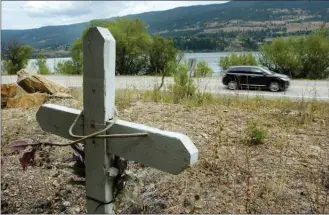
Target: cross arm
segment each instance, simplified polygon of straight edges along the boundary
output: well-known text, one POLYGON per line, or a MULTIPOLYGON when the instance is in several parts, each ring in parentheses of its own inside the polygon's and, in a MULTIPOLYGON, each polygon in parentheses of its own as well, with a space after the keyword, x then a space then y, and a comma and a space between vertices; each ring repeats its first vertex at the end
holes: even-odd
MULTIPOLYGON (((111 138, 107 143, 107 151, 112 154, 122 157, 129 160, 135 161, 154 168, 173 174, 178 174, 183 171, 198 160, 198 150, 193 143, 190 138, 185 135, 175 132, 165 131, 155 128, 143 125, 122 120, 117 120, 108 133, 110 134, 148 133, 148 137, 111 138)), ((37 120, 43 130, 71 140, 76 140, 69 135, 68 131, 75 118, 82 112, 79 110, 52 104, 46 104, 41 106, 37 113, 37 120)), ((83 120, 80 118, 72 132, 79 135, 83 135, 83 120)))

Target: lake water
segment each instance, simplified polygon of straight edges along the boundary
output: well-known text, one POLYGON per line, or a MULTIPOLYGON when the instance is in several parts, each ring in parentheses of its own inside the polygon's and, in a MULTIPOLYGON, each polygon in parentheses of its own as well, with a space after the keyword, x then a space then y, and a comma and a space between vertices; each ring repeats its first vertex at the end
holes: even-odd
MULTIPOLYGON (((206 62, 210 68, 212 68, 215 74, 213 75, 219 75, 222 70, 219 65, 219 62, 220 58, 226 56, 230 54, 229 52, 214 52, 212 53, 185 53, 183 57, 182 61, 186 60, 187 62, 188 58, 196 58, 197 62, 200 61, 206 61, 206 62)), ((48 58, 47 61, 48 68, 53 72, 54 72, 54 68, 57 63, 61 61, 67 61, 72 59, 70 58, 48 58)), ((35 59, 31 59, 28 64, 28 68, 36 68, 35 64, 36 60, 35 59)), ((252 54, 256 57, 258 57, 258 52, 252 52, 252 54)), ((236 52, 236 54, 240 54, 244 52, 236 52)))
MULTIPOLYGON (((55 71, 54 69, 56 65, 60 62, 68 61, 72 59, 69 57, 65 58, 48 58, 46 61, 46 63, 48 67, 50 70, 50 71, 54 72, 55 71)), ((36 59, 30 59, 28 63, 27 69, 28 68, 32 68, 36 69, 37 68, 35 64, 36 63, 36 59)))
MULTIPOLYGON (((215 74, 213 75, 219 74, 222 70, 222 69, 219 65, 220 58, 232 54, 228 52, 215 52, 213 53, 185 53, 183 58, 182 61, 186 60, 187 62, 188 58, 196 58, 197 62, 200 61, 205 61, 208 65, 211 69, 212 68, 215 74)), ((258 52, 252 52, 252 55, 258 58, 258 52)), ((237 54, 241 54, 246 52, 234 52, 237 54)))

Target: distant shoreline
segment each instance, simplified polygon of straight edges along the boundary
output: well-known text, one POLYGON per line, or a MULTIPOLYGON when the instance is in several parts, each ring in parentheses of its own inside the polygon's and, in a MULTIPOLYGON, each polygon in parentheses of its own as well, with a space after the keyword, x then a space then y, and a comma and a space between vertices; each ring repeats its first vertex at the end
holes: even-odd
MULTIPOLYGON (((250 52, 255 53, 259 53, 259 50, 242 50, 238 51, 234 50, 236 51, 183 51, 184 54, 205 54, 222 53, 226 53, 224 54, 231 53, 246 53, 250 52)), ((69 55, 64 55, 56 56, 48 55, 45 53, 44 52, 45 58, 49 59, 66 58, 71 58, 71 56, 69 55)), ((35 60, 38 58, 32 58, 29 60, 35 60)), ((32 56, 35 57, 37 56, 32 56)))

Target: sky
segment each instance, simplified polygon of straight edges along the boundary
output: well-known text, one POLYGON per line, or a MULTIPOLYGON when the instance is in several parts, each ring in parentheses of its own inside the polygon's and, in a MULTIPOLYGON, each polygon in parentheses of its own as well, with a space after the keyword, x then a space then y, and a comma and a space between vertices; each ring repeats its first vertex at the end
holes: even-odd
POLYGON ((164 10, 170 9, 183 6, 200 5, 223 3, 227 1, 219 1, 1 1, 1 29, 28 29, 51 25, 62 25, 78 23, 89 21, 93 19, 100 19, 139 13, 164 10))

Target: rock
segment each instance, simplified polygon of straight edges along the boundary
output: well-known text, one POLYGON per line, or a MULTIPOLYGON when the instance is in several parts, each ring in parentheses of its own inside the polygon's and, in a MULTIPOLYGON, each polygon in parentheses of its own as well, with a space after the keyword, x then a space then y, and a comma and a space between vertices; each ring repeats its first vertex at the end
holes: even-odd
POLYGON ((8 183, 1 183, 1 190, 6 190, 8 187, 8 183))
POLYGON ((15 84, 1 84, 1 95, 2 99, 4 97, 14 97, 16 95, 17 91, 17 85, 15 84))
POLYGON ((64 201, 62 204, 63 206, 68 207, 71 205, 69 201, 64 201))
POLYGON ((183 204, 184 207, 187 207, 192 206, 192 202, 189 200, 185 198, 183 204))
POLYGON ((58 197, 62 198, 62 200, 67 197, 71 192, 72 194, 72 191, 67 189, 70 189, 68 188, 64 189, 62 188, 61 187, 59 191, 55 193, 55 196, 58 197))
POLYGON ((206 139, 209 139, 208 135, 206 133, 202 133, 201 136, 206 139))
POLYGON ((46 93, 52 95, 58 93, 66 93, 69 91, 68 90, 52 81, 47 79, 41 75, 35 74, 33 70, 25 69, 21 69, 21 70, 17 72, 18 77, 17 82, 19 86, 23 88, 26 92, 31 93, 37 93, 35 92, 46 93))
POLYGON ((52 184, 54 187, 59 187, 59 183, 56 181, 58 180, 54 180, 52 184))
POLYGON ((39 106, 45 103, 49 98, 49 97, 47 94, 43 93, 34 93, 32 94, 24 94, 13 98, 9 98, 7 101, 7 107, 12 108, 26 108, 30 107, 39 106))
POLYGON ((52 204, 50 200, 48 200, 40 199, 39 201, 38 199, 35 205, 35 209, 36 208, 48 209, 51 208, 52 204))
POLYGON ((52 176, 53 177, 58 177, 60 173, 59 172, 55 172, 52 176))
POLYGON ((17 90, 17 85, 15 84, 1 84, 1 107, 5 107, 7 103, 8 98, 11 98, 16 96, 17 90))
POLYGON ((60 212, 62 212, 66 211, 66 207, 62 205, 60 205, 58 209, 59 209, 60 212))
POLYGON ((71 185, 66 185, 66 189, 68 193, 71 193, 73 189, 73 186, 71 185))
POLYGON ((74 209, 73 211, 76 213, 79 213, 81 211, 79 207, 75 208, 74 209))
POLYGON ((155 184, 153 183, 152 182, 149 186, 150 191, 151 190, 155 189, 155 184))
POLYGON ((318 146, 310 145, 309 148, 309 156, 313 157, 317 157, 318 156, 322 153, 323 153, 323 150, 318 146))

